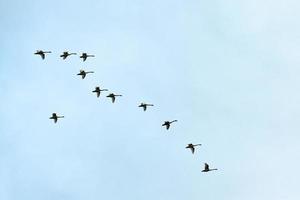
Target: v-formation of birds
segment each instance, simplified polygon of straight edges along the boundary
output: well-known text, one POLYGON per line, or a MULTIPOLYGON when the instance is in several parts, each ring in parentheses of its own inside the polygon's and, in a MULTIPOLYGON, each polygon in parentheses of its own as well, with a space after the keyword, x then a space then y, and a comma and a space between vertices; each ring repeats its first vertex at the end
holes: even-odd
MULTIPOLYGON (((109 90, 107 89, 101 88, 98 86, 91 92, 96 93, 97 98, 99 98, 101 93, 109 90)), ((80 78, 85 79, 88 74, 91 74, 95 72, 91 71, 80 70, 80 71, 77 75, 82 77, 80 78)), ((43 60, 45 59, 47 53, 53 53, 50 51, 46 51, 38 50, 33 54, 38 55, 40 55, 43 60)), ((77 55, 77 53, 69 53, 67 50, 60 55, 60 57, 65 60, 68 57, 73 55, 77 55)), ((196 146, 201 146, 201 144, 193 144, 191 143, 186 146, 186 148, 191 150, 192 154, 194 154, 196 146)), ((114 102, 115 104, 116 97, 120 97, 123 95, 111 93, 106 96, 106 97, 111 98, 113 104, 114 102)), ((64 116, 57 115, 56 113, 52 113, 52 116, 48 119, 53 119, 54 123, 58 123, 57 122, 59 118, 64 118, 64 116)), ((172 123, 179 121, 177 120, 174 120, 170 121, 166 121, 161 125, 166 127, 166 130, 170 130, 169 129, 172 123)), ((87 60, 88 57, 95 57, 95 55, 91 55, 86 53, 81 53, 80 57, 83 61, 83 62, 87 60)), ((201 172, 207 172, 217 170, 215 167, 215 169, 211 169, 207 163, 204 163, 204 168, 201 172)), ((153 104, 143 103, 141 103, 138 107, 142 107, 145 112, 149 106, 150 107, 154 106, 153 104)))

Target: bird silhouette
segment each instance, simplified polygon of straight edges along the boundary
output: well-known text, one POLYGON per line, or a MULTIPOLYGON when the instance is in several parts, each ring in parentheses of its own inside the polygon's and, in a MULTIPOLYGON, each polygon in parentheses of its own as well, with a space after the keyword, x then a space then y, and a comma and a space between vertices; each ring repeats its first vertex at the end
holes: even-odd
POLYGON ((146 111, 148 106, 155 106, 152 104, 141 103, 138 107, 142 107, 144 111, 146 111))
POLYGON ((207 172, 215 170, 218 170, 216 168, 214 169, 210 169, 208 164, 206 163, 205 162, 204 170, 201 171, 203 172, 207 172))
POLYGON ((79 57, 83 59, 83 61, 87 61, 85 60, 89 57, 96 57, 93 55, 89 55, 86 53, 81 53, 83 54, 79 57))
POLYGON ((40 55, 42 59, 45 59, 45 54, 47 53, 51 53, 51 51, 46 51, 38 50, 33 54, 38 55, 40 55))
POLYGON ((101 91, 108 91, 108 89, 99 89, 101 88, 97 86, 96 88, 95 86, 95 90, 91 92, 95 92, 97 95, 97 97, 99 97, 101 93, 101 91))
POLYGON ((64 116, 57 116, 57 114, 56 113, 52 113, 52 116, 48 119, 53 119, 55 124, 56 123, 57 123, 58 118, 64 118, 64 116))
POLYGON ((87 74, 91 73, 95 73, 92 71, 88 71, 80 70, 80 73, 76 74, 79 75, 82 77, 83 80, 85 78, 87 74))
POLYGON ((123 95, 119 95, 112 93, 110 93, 107 97, 111 98, 112 99, 112 103, 114 103, 117 96, 121 96, 123 95))
POLYGON ((69 53, 68 51, 64 51, 66 52, 63 52, 63 54, 59 56, 61 57, 65 60, 68 56, 72 55, 76 55, 76 53, 69 53))
POLYGON ((167 131, 170 127, 170 126, 173 122, 177 122, 179 120, 174 120, 172 121, 165 121, 163 125, 162 123, 162 126, 166 126, 167 131))
POLYGON ((201 144, 193 144, 191 143, 187 145, 186 148, 189 149, 187 148, 191 149, 192 154, 194 154, 195 150, 195 146, 201 146, 201 144))

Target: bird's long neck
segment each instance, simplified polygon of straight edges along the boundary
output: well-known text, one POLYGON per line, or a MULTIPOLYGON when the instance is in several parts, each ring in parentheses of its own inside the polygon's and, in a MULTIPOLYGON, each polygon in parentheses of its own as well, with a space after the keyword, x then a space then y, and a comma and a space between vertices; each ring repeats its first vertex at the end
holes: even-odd
POLYGON ((96 57, 93 55, 85 55, 88 57, 96 57))
POLYGON ((88 72, 84 72, 87 73, 95 73, 92 71, 86 71, 88 72))
POLYGON ((216 169, 209 169, 209 171, 219 170, 215 168, 216 169))
POLYGON ((57 116, 57 118, 64 118, 64 116, 57 116))
POLYGON ((68 55, 78 55, 75 53, 71 53, 68 55))
POLYGON ((102 89, 99 91, 108 91, 108 89, 102 89))
POLYGON ((51 53, 51 51, 45 51, 42 53, 51 53))
POLYGON ((177 122, 177 120, 174 120, 169 123, 177 122))

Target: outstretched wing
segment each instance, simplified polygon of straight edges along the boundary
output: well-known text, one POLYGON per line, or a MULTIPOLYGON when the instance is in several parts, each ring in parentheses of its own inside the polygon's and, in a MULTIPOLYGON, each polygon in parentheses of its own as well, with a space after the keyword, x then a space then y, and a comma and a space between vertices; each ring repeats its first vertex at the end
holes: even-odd
POLYGON ((87 57, 82 57, 84 62, 85 60, 86 62, 87 57))
POLYGON ((115 101, 115 96, 111 96, 112 100, 112 103, 116 102, 115 101))
POLYGON ((44 53, 40 53, 41 58, 44 59, 45 59, 45 54, 44 53))
POLYGON ((146 104, 144 107, 143 105, 143 109, 145 112, 147 108, 146 104))
POLYGON ((97 97, 101 96, 100 95, 100 91, 95 92, 97 93, 97 97))
POLYGON ((54 118, 54 123, 57 123, 57 118, 58 117, 54 118))
POLYGON ((83 73, 81 75, 83 80, 86 76, 86 75, 87 74, 83 73))

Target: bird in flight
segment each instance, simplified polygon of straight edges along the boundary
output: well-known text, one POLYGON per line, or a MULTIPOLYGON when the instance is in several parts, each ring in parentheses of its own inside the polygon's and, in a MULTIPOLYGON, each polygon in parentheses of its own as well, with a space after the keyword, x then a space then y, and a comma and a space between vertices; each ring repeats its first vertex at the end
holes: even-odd
POLYGON ((69 53, 68 51, 64 51, 66 52, 63 52, 63 54, 59 56, 61 57, 65 60, 68 56, 72 55, 76 55, 76 53, 69 53))
POLYGON ((52 113, 52 116, 48 119, 53 119, 55 124, 56 123, 57 123, 58 118, 64 118, 64 116, 57 116, 57 114, 56 113, 52 113))
POLYGON ((99 98, 101 91, 108 91, 108 89, 99 89, 101 88, 97 86, 96 88, 95 86, 95 90, 91 92, 95 92, 97 94, 97 98, 98 96, 99 98))
POLYGON ((40 55, 42 59, 45 59, 45 54, 47 53, 51 53, 51 51, 46 51, 38 50, 33 54, 38 55, 40 55))
POLYGON ((191 149, 193 155, 195 151, 195 146, 201 146, 201 144, 193 144, 191 143, 187 145, 186 148, 189 149, 187 148, 191 149))
POLYGON ((155 106, 152 104, 141 103, 138 107, 142 107, 144 111, 146 111, 148 106, 155 106))
POLYGON ((89 55, 86 53, 81 53, 83 54, 79 57, 83 59, 83 61, 87 61, 85 60, 89 57, 96 57, 93 55, 89 55))
POLYGON ((86 76, 86 74, 93 73, 95 72, 91 71, 88 71, 80 70, 80 73, 76 74, 79 75, 82 77, 83 80, 86 76))
POLYGON ((214 169, 210 169, 208 164, 206 163, 205 162, 204 170, 201 171, 203 172, 207 172, 215 170, 218 170, 216 168, 214 169))
POLYGON ((121 96, 123 95, 119 95, 112 93, 111 93, 106 97, 112 98, 112 103, 114 103, 116 98, 114 97, 121 96))
POLYGON ((174 120, 172 121, 165 121, 163 125, 162 123, 162 126, 166 126, 167 131, 170 127, 170 126, 173 122, 177 122, 179 120, 174 120))

